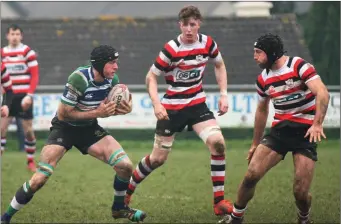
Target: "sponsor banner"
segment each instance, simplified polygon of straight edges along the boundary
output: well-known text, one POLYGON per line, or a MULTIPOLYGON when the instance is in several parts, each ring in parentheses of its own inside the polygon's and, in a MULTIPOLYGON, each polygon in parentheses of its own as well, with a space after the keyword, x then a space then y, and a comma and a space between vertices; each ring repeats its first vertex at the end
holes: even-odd
MULTIPOLYGON (((209 108, 215 115, 220 126, 224 128, 229 127, 253 127, 255 113, 257 105, 258 97, 255 92, 230 92, 228 96, 229 105, 229 109, 228 113, 222 116, 217 116, 219 97, 219 92, 206 92, 207 100, 206 102, 209 108)), ((142 129, 149 128, 155 128, 156 120, 150 98, 147 93, 133 93, 133 110, 130 114, 98 119, 100 124, 105 128, 115 128, 119 129, 130 128, 142 129)), ((34 120, 33 124, 35 130, 48 130, 50 127, 50 123, 56 112, 60 100, 61 94, 36 94, 34 97, 34 120)), ((331 98, 327 114, 324 123, 324 127, 340 127, 340 93, 336 92, 330 92, 331 98)), ((269 117, 267 122, 267 126, 270 126, 273 119, 274 111, 272 104, 270 103, 269 117)), ((16 129, 12 123, 10 130, 16 129)), ((161 93, 159 97, 163 97, 161 93)))

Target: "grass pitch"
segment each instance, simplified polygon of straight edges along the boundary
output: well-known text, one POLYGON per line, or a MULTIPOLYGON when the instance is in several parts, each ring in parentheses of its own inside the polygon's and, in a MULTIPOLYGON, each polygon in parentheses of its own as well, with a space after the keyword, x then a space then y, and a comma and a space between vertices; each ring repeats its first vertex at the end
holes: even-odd
MULTIPOLYGON (((213 196, 210 175, 210 155, 203 143, 199 140, 181 141, 174 142, 173 149, 166 164, 152 173, 137 189, 133 197, 131 206, 146 211, 148 215, 144 223, 216 223, 219 219, 213 215, 212 202, 213 196)), ((112 185, 114 174, 113 170, 107 165, 89 156, 82 156, 76 148, 72 148, 61 161, 48 182, 34 197, 31 202, 14 216, 12 223, 113 223, 117 222, 126 223, 130 221, 122 220, 116 221, 111 218, 111 207, 113 196, 113 189, 112 185)), ((290 153, 285 160, 267 174, 257 186, 255 197, 249 204, 245 219, 246 223, 296 223, 296 210, 292 193, 293 175, 293 165, 290 153)), ((340 147, 339 140, 327 140, 320 144, 318 150, 318 160, 311 191, 313 196, 312 211, 312 218, 317 223, 340 223, 340 147)), ((14 140, 8 140, 8 149, 2 157, 2 196, 1 206, 2 212, 6 209, 16 191, 25 181, 29 180, 32 174, 26 170, 26 157, 24 153, 16 151, 17 145, 14 140)), ((246 156, 251 140, 228 141, 226 182, 225 186, 226 198, 235 200, 237 189, 247 168, 246 156)), ((152 141, 140 142, 133 142, 123 141, 121 143, 136 166, 140 159, 151 152, 152 141)), ((40 139, 37 146, 40 150, 44 142, 40 139)))

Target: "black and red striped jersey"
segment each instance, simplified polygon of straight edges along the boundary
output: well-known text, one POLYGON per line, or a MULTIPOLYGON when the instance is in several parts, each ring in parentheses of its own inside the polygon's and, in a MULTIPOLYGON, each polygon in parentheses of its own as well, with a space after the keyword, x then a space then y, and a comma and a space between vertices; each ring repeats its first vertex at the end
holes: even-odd
POLYGON ((33 94, 36 88, 39 81, 39 71, 36 52, 28 46, 24 44, 21 44, 14 48, 7 46, 1 49, 1 58, 2 62, 6 67, 11 77, 12 83, 13 93, 28 93, 33 94))
POLYGON ((206 102, 206 95, 204 91, 202 82, 205 68, 210 58, 215 62, 219 62, 223 60, 216 42, 209 36, 202 34, 198 34, 198 38, 196 42, 191 44, 186 44, 182 42, 180 37, 181 35, 165 44, 164 47, 159 54, 151 68, 151 71, 157 75, 164 73, 166 82, 169 86, 161 101, 162 105, 167 109, 172 110, 178 110, 201 103, 206 102))
POLYGON ((316 109, 315 102, 315 96, 309 89, 306 84, 310 81, 319 78, 314 66, 299 57, 288 57, 286 62, 279 70, 268 70, 264 69, 262 73, 258 77, 256 83, 256 87, 260 100, 264 100, 265 98, 270 97, 275 109, 274 121, 272 122, 272 126, 275 126, 283 121, 289 121, 302 124, 307 124, 311 125, 313 122, 316 109))

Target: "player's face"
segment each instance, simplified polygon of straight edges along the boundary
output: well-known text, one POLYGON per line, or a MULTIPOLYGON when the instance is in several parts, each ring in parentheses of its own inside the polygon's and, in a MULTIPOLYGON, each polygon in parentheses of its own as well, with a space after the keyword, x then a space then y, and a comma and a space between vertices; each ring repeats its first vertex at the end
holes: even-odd
POLYGON ((118 69, 118 65, 117 62, 118 64, 117 58, 116 60, 110 61, 105 64, 103 71, 105 77, 109 79, 111 79, 114 77, 115 71, 116 73, 118 69))
POLYGON ((14 46, 16 46, 21 43, 22 38, 22 34, 20 30, 18 29, 16 30, 10 29, 8 34, 7 35, 7 39, 9 43, 9 45, 14 46))
POLYGON ((254 59, 260 68, 264 69, 265 67, 266 69, 267 57, 267 56, 265 52, 264 51, 257 48, 254 48, 254 59))
POLYGON ((200 20, 192 18, 188 18, 190 19, 184 21, 184 20, 179 22, 180 24, 180 28, 182 32, 182 37, 185 42, 190 43, 195 42, 197 38, 198 31, 200 27, 200 20))

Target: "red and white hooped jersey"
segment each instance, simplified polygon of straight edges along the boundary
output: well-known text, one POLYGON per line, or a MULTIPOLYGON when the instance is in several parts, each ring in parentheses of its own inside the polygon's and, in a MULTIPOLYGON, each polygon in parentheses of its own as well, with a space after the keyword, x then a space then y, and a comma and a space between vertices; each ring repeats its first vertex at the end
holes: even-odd
POLYGON ((21 44, 14 48, 7 46, 1 49, 1 62, 5 65, 7 70, 10 75, 12 82, 12 88, 14 93, 34 93, 37 86, 39 80, 37 56, 35 52, 31 48, 24 44, 21 44))
POLYGON ((157 75, 164 73, 165 77, 166 83, 170 85, 162 99, 161 102, 164 107, 169 110, 178 110, 201 103, 206 102, 206 95, 203 90, 202 83, 205 68, 210 57, 216 63, 223 60, 216 42, 209 36, 202 34, 198 34, 198 40, 192 44, 184 44, 181 40, 180 35, 175 39, 169 41, 164 47, 159 54, 151 68, 151 71, 157 75))
POLYGON ((276 125, 283 121, 289 121, 302 124, 307 124, 311 125, 313 122, 316 110, 315 100, 315 96, 309 89, 306 84, 310 81, 320 77, 313 66, 299 57, 288 57, 286 63, 278 70, 268 70, 264 69, 262 73, 258 77, 256 83, 256 87, 260 100, 263 100, 269 96, 274 106, 275 111, 274 120, 272 126, 276 125))

